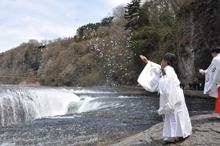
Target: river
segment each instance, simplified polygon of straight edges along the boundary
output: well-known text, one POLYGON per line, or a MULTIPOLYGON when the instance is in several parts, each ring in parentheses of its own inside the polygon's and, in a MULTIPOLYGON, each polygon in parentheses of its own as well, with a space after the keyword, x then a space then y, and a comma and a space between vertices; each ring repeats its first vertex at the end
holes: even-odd
MULTIPOLYGON (((162 118, 157 112, 159 99, 157 94, 146 93, 141 87, 139 88, 115 88, 95 87, 91 88, 81 87, 65 87, 67 88, 55 87, 29 86, 15 85, 0 85, 0 144, 4 146, 31 145, 81 145, 109 145, 119 141, 124 138, 143 131, 160 122, 162 122, 162 118)), ((215 100, 214 98, 190 98, 186 97, 186 102, 190 115, 190 116, 202 114, 212 113, 214 112, 215 100)))

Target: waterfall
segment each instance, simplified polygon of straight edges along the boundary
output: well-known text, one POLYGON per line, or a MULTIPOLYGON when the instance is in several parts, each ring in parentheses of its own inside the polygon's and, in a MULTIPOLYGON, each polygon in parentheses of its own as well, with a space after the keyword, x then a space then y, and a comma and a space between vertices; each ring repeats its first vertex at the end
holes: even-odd
POLYGON ((59 115, 63 115, 67 113, 68 112, 68 108, 70 103, 80 103, 80 98, 71 91, 63 88, 57 88, 28 86, 12 85, 0 85, 0 126, 4 126, 12 124, 35 119, 43 117, 59 115))

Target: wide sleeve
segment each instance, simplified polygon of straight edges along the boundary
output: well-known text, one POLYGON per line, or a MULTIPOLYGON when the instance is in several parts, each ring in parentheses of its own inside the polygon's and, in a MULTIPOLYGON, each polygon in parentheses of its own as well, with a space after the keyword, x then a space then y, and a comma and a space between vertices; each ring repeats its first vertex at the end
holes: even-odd
POLYGON ((145 67, 141 73, 138 78, 138 83, 146 90, 150 92, 154 92, 157 91, 158 86, 158 82, 160 78, 160 67, 161 69, 160 65, 157 64, 153 62, 149 61, 148 62, 148 63, 145 67))
POLYGON ((210 94, 208 95, 216 98, 218 97, 218 88, 220 85, 220 66, 219 68, 220 57, 216 58, 213 58, 213 59, 210 65, 206 70, 205 81, 204 94, 210 94))

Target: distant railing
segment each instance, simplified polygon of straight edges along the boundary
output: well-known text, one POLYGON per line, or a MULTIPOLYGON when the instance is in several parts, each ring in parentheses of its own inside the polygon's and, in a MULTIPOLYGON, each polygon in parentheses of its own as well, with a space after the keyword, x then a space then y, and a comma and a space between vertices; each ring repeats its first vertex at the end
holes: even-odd
POLYGON ((33 79, 37 79, 37 80, 41 78, 26 77, 14 76, 0 76, 0 78, 4 77, 8 78, 6 77, 11 78, 20 78, 33 79))

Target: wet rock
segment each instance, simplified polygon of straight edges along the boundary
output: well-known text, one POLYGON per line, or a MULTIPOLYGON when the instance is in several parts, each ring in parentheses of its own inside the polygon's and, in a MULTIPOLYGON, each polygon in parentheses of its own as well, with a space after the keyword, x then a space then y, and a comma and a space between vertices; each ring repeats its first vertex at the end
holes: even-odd
MULTIPOLYGON (((181 140, 177 142, 168 144, 167 145, 191 146, 194 145, 207 145, 218 146, 220 142, 220 120, 216 118, 216 114, 205 114, 207 115, 203 115, 195 116, 191 117, 192 124, 193 128, 193 132, 192 135, 187 138, 181 140)), ((123 140, 119 143, 113 144, 112 146, 139 146, 146 145, 144 146, 150 145, 148 146, 153 145, 157 146, 162 144, 164 137, 162 137, 163 125, 163 123, 160 123, 153 126, 145 131, 135 135, 127 138, 123 140)))

